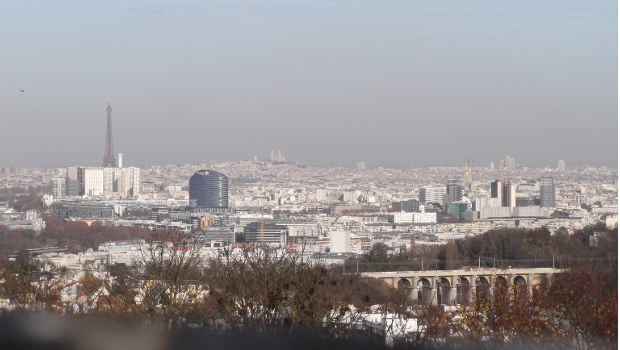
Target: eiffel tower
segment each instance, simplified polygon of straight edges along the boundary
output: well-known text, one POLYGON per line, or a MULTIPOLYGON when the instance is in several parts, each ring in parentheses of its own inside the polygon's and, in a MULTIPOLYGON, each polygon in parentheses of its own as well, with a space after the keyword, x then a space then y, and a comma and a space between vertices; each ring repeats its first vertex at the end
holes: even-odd
POLYGON ((108 103, 107 110, 107 128, 106 139, 105 154, 103 160, 103 167, 116 167, 117 163, 116 159, 114 155, 113 147, 112 134, 112 120, 111 115, 112 109, 109 101, 108 103))

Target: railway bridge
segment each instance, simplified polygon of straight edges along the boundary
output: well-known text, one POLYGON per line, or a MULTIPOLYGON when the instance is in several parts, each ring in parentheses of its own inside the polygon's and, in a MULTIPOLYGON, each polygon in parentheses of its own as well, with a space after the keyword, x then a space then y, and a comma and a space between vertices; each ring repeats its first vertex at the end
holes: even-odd
POLYGON ((410 300, 426 304, 433 303, 451 305, 471 303, 477 296, 492 290, 498 286, 502 286, 506 288, 514 286, 520 290, 531 293, 533 286, 539 284, 543 279, 562 271, 554 268, 511 268, 505 269, 483 268, 466 268, 458 270, 395 271, 391 272, 367 272, 359 274, 363 278, 370 278, 379 279, 396 288, 403 291, 410 300))

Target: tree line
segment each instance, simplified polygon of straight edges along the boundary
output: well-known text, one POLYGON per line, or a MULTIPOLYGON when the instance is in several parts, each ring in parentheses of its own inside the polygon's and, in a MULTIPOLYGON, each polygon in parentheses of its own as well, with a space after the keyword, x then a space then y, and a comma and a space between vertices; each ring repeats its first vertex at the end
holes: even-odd
MULTIPOLYGON (((68 270, 51 266, 44 270, 38 261, 24 253, 1 267, 0 297, 10 300, 18 311, 29 313, 43 311, 86 322, 100 320, 131 326, 148 324, 165 330, 198 329, 235 334, 274 335, 313 334, 322 339, 362 339, 378 344, 378 339, 360 326, 360 312, 369 310, 370 306, 380 304, 383 313, 391 312, 406 318, 418 318, 422 331, 411 337, 399 338, 403 347, 421 346, 425 348, 501 348, 507 346, 525 346, 587 348, 613 347, 617 339, 617 262, 612 259, 584 265, 554 275, 528 292, 515 285, 502 285, 493 280, 494 288, 476 290, 471 302, 447 311, 432 305, 412 305, 405 291, 396 289, 377 280, 363 279, 356 273, 342 273, 342 269, 326 267, 282 249, 256 245, 223 249, 214 255, 205 255, 185 234, 169 231, 158 231, 141 247, 138 257, 132 264, 105 264, 99 268, 87 269, 74 284, 79 287, 75 299, 65 300, 63 290, 68 286, 62 277, 68 275, 68 270)), ((370 261, 389 259, 389 255, 378 245, 364 258, 370 261)), ((539 236, 534 232, 526 241, 539 236)))
POLYGON ((503 269, 519 267, 554 267, 560 269, 582 266, 604 260, 617 259, 618 241, 617 229, 611 230, 607 229, 604 224, 597 224, 571 233, 562 228, 553 234, 545 227, 533 229, 503 228, 494 229, 480 235, 449 241, 443 245, 416 245, 413 239, 410 249, 391 254, 388 246, 382 243, 375 243, 368 254, 360 257, 349 258, 346 263, 345 271, 367 272, 376 271, 449 270, 473 267, 481 267, 503 269))

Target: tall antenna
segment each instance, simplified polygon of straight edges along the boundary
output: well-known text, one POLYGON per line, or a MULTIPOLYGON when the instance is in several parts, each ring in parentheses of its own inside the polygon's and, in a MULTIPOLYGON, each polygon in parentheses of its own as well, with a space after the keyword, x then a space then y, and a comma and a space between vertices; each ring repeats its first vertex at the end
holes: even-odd
POLYGON ((113 149, 112 128, 112 120, 111 115, 112 109, 109 101, 106 111, 107 109, 107 123, 106 142, 105 151, 103 161, 103 167, 116 167, 117 164, 113 149))

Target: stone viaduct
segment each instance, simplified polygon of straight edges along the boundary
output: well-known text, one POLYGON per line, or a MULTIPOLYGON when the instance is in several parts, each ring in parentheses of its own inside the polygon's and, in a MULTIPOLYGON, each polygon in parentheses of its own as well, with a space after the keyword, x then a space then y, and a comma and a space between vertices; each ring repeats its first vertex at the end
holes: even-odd
POLYGON ((539 284, 541 280, 561 271, 553 268, 518 268, 500 269, 484 268, 467 268, 459 270, 396 271, 392 272, 370 272, 360 273, 360 277, 379 279, 392 286, 404 292, 410 300, 426 304, 433 303, 451 305, 471 303, 479 293, 492 290, 497 285, 508 287, 514 286, 531 293, 533 286, 539 284))

